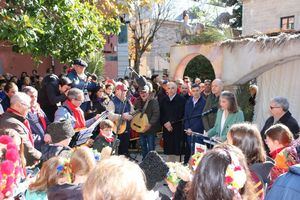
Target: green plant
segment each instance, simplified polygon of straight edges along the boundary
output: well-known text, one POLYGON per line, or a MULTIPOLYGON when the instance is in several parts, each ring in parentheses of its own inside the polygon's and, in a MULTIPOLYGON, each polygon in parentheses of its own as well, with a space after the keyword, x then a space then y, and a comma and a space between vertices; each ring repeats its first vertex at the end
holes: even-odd
POLYGON ((228 38, 226 36, 224 32, 224 31, 221 30, 213 27, 206 27, 202 33, 201 34, 192 36, 191 38, 188 42, 188 44, 207 44, 222 41, 228 38))
MULTIPOLYGON (((85 57, 96 50, 102 49, 105 42, 104 35, 119 33, 120 21, 117 15, 113 16, 108 15, 96 6, 96 0, 89 1, 73 0, 6 0, 0 10, 0 40, 5 41, 7 45, 10 45, 15 52, 31 54, 35 61, 40 62, 40 56, 51 56, 66 64, 75 58, 85 57)), ((109 8, 114 14, 114 8, 109 8)))
POLYGON ((206 79, 210 79, 211 80, 215 79, 215 76, 212 64, 210 62, 207 58, 201 55, 199 55, 192 59, 188 64, 185 70, 184 75, 191 77, 193 79, 195 79, 197 77, 201 79, 202 81, 206 79))
POLYGON ((92 53, 86 59, 86 60, 88 64, 87 72, 91 73, 92 74, 96 74, 98 77, 102 75, 103 74, 104 62, 104 56, 102 52, 100 51, 96 51, 92 53))

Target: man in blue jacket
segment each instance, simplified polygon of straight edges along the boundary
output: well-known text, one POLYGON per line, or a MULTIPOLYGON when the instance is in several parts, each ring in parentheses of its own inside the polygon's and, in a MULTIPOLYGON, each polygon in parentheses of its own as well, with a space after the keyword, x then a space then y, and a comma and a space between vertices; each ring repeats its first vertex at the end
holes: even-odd
POLYGON ((83 91, 84 93, 84 102, 82 102, 81 108, 84 112, 88 111, 89 108, 90 110, 90 100, 88 91, 91 91, 95 89, 96 85, 93 83, 88 81, 85 72, 85 70, 88 66, 88 64, 84 61, 80 59, 75 59, 73 62, 73 67, 72 71, 66 76, 72 81, 72 88, 77 88, 83 91))
POLYGON ((204 129, 203 123, 202 122, 201 115, 205 106, 206 101, 205 101, 204 97, 201 96, 200 86, 197 84, 193 84, 191 90, 192 95, 186 103, 185 107, 185 111, 184 120, 185 118, 184 125, 185 131, 187 135, 187 140, 185 156, 184 162, 187 163, 192 152, 193 154, 194 150, 194 143, 197 139, 197 136, 193 135, 192 136, 192 132, 203 133, 204 129))

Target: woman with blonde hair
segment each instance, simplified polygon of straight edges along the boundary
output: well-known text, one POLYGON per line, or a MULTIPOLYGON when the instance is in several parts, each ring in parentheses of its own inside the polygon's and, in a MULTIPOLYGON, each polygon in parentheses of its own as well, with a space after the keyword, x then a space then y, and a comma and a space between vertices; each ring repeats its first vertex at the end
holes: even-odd
POLYGON ((84 200, 113 200, 117 199, 124 200, 139 200, 156 199, 155 195, 148 191, 146 187, 144 175, 142 170, 137 164, 130 161, 124 157, 118 156, 112 156, 109 158, 101 161, 96 167, 90 174, 86 182, 83 187, 83 196, 84 200))
POLYGON ((91 149, 85 146, 80 146, 82 147, 77 148, 73 153, 70 160, 70 166, 72 171, 73 177, 73 184, 83 184, 86 180, 89 174, 94 168, 96 165, 96 161, 93 153, 91 149))
POLYGON ((29 188, 26 193, 26 199, 29 200, 36 200, 34 199, 46 200, 47 198, 47 190, 51 187, 57 185, 61 185, 72 182, 71 181, 71 176, 69 168, 68 170, 67 162, 64 158, 58 157, 53 157, 48 160, 44 162, 35 182, 29 185, 29 188))

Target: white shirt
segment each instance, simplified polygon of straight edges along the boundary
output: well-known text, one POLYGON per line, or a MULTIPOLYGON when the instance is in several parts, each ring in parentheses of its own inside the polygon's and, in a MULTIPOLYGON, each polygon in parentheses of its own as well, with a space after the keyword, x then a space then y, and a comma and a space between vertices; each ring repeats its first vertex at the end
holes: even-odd
POLYGON ((221 129, 220 133, 223 131, 226 119, 225 112, 226 111, 223 111, 221 119, 221 129))
POLYGON ((195 105, 199 100, 201 98, 195 99, 194 97, 192 98, 194 107, 195 107, 195 105))
POLYGON ((170 97, 169 95, 170 102, 171 101, 172 101, 176 95, 176 92, 174 95, 170 97))

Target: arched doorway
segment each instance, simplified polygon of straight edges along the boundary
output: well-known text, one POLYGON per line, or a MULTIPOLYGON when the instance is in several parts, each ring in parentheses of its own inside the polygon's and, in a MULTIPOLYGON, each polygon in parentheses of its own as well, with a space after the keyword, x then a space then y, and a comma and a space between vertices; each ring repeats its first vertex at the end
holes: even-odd
POLYGON ((198 55, 188 62, 184 72, 184 76, 188 76, 193 79, 194 79, 197 77, 201 79, 203 82, 205 79, 209 79, 211 80, 215 79, 215 73, 213 67, 213 66, 209 60, 204 56, 202 55, 198 55))

